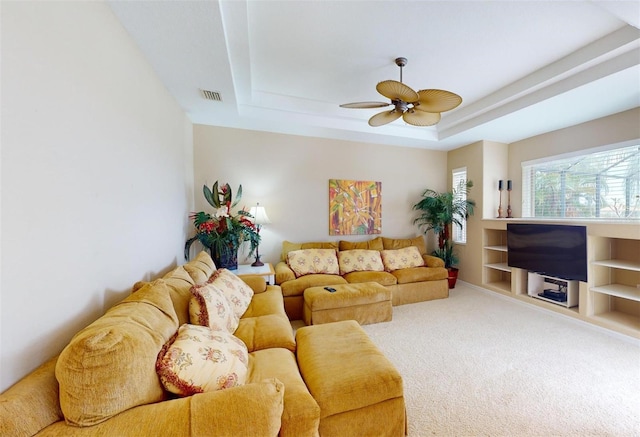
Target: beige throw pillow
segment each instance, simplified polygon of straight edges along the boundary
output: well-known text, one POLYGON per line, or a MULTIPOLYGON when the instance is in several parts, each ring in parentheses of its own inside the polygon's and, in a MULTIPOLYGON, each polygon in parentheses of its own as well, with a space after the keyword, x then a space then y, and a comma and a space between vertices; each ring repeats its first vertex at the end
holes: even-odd
POLYGON ((335 249, 325 249, 311 248, 292 251, 287 254, 287 262, 289 266, 294 272, 297 277, 312 274, 330 274, 339 275, 339 267, 335 249))
POLYGON ((189 302, 189 312, 191 324, 205 326, 215 330, 224 330, 232 334, 238 328, 239 319, 235 314, 228 300, 220 289, 209 283, 196 285, 191 288, 192 297, 189 302))
POLYGON ((355 249, 353 250, 347 250, 338 252, 338 257, 340 272, 341 275, 356 271, 384 271, 384 267, 381 256, 380 251, 374 250, 355 249))
POLYGON ((174 340, 165 346, 159 355, 156 365, 156 369, 162 383, 168 391, 183 396, 235 387, 245 384, 248 371, 248 352, 244 343, 226 331, 215 331, 207 327, 185 324, 180 327, 174 340))
POLYGON ((410 246, 405 248, 393 250, 385 250, 381 251, 382 260, 386 271, 391 272, 395 270, 413 267, 425 266, 424 258, 422 257, 418 248, 414 246, 410 246))
POLYGON ((219 289, 227 299, 236 317, 240 319, 246 311, 250 304, 254 293, 250 286, 237 276, 227 269, 219 269, 213 274, 208 283, 219 289))

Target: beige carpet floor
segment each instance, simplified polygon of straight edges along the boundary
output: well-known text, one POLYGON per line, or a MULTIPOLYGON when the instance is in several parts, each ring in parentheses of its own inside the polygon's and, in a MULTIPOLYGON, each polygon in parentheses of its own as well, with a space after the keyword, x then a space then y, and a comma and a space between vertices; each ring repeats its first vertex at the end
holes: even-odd
POLYGON ((363 326, 367 333, 397 367, 403 376, 410 436, 640 436, 640 341, 617 334, 459 282, 448 299, 394 307, 393 321, 363 326))

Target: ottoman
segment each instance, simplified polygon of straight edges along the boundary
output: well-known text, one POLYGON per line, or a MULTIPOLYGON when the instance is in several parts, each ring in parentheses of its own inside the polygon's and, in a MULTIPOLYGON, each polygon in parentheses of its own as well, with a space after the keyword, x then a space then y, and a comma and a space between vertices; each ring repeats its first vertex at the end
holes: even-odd
POLYGON ((332 285, 336 292, 330 292, 321 286, 307 288, 304 293, 303 319, 306 325, 319 324, 347 320, 355 320, 361 324, 369 324, 392 320, 392 307, 391 290, 375 282, 364 283, 332 285))
POLYGON ((356 321, 351 320, 299 328, 296 333, 297 350, 296 354, 300 372, 309 391, 320 407, 319 433, 321 437, 334 436, 338 437, 351 436, 404 436, 406 432, 406 419, 402 377, 393 365, 375 345, 356 321))

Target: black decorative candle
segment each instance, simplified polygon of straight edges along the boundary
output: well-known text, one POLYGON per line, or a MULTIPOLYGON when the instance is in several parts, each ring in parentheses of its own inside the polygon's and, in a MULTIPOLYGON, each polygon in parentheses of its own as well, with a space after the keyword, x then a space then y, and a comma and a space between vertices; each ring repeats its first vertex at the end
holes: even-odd
POLYGON ((503 189, 503 180, 499 180, 499 191, 502 191, 503 189))
POLYGON ((507 182, 507 190, 510 190, 508 191, 512 190, 512 182, 513 181, 509 180, 507 182))

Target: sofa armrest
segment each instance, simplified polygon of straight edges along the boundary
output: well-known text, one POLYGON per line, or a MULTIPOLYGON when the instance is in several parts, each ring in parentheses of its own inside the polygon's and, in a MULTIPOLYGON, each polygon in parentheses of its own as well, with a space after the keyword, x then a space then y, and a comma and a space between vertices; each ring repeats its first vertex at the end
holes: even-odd
POLYGON ((442 259, 435 256, 423 254, 422 256, 424 260, 427 267, 445 267, 445 263, 442 259))
POLYGON ((297 279, 296 278, 295 274, 285 261, 281 261, 276 264, 275 269, 275 280, 276 284, 280 285, 284 282, 297 279))
POLYGON ((244 276, 240 278, 246 283, 246 284, 250 286, 254 293, 261 293, 267 290, 267 286, 266 281, 264 277, 260 276, 244 276))
POLYGON ((56 356, 46 362, 12 386, 0 395, 0 436, 33 436, 46 427, 62 419, 63 415, 59 403, 59 386, 55 376, 55 367, 58 357, 56 356))
POLYGON ((284 386, 279 380, 273 378, 228 389, 198 394, 192 396, 138 406, 120 413, 101 423, 87 427, 72 426, 60 421, 43 430, 42 435, 78 437, 100 435, 126 436, 157 435, 224 436, 241 436, 248 435, 277 436, 281 426, 281 418, 283 411, 284 386))

